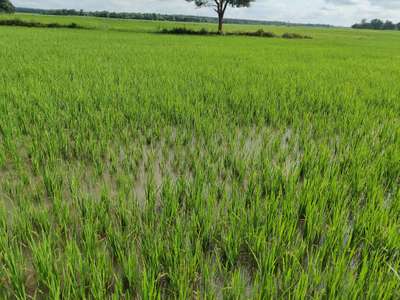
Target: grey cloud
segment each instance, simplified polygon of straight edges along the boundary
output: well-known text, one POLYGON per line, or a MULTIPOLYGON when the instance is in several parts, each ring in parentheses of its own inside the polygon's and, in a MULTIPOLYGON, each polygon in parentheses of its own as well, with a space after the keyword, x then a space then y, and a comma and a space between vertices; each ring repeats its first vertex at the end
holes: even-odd
POLYGON ((327 1, 325 2, 329 4, 346 5, 352 5, 356 4, 356 2, 352 0, 324 0, 327 1))
POLYGON ((369 1, 372 5, 384 8, 391 9, 399 9, 400 7, 400 0, 369 0, 369 1))
POLYGON ((399 9, 400 7, 400 0, 326 0, 324 1, 328 4, 339 5, 369 5, 377 7, 386 8, 390 9, 391 8, 399 9))

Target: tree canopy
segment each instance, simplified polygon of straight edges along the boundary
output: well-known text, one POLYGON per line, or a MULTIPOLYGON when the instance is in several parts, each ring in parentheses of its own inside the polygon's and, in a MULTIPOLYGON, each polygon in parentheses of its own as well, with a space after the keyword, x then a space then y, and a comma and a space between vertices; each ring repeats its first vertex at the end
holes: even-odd
POLYGON ((214 10, 218 15, 219 23, 218 30, 221 34, 223 30, 223 22, 226 10, 228 6, 235 7, 249 7, 251 3, 255 1, 256 0, 185 0, 188 2, 192 2, 198 7, 212 7, 214 10))
POLYGON ((0 0, 0 13, 13 13, 15 12, 15 8, 13 4, 8 0, 0 0))

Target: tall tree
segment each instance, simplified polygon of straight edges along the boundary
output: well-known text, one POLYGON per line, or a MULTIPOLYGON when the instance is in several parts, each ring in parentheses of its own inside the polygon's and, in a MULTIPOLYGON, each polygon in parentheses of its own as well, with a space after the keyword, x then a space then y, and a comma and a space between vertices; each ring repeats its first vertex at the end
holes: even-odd
POLYGON ((15 12, 15 8, 12 3, 8 0, 0 0, 0 13, 13 13, 15 12))
POLYGON ((214 10, 218 15, 218 32, 221 33, 223 32, 223 23, 226 10, 228 6, 235 7, 249 7, 251 3, 255 1, 256 0, 185 0, 188 2, 194 2, 194 4, 198 7, 212 7, 214 10))

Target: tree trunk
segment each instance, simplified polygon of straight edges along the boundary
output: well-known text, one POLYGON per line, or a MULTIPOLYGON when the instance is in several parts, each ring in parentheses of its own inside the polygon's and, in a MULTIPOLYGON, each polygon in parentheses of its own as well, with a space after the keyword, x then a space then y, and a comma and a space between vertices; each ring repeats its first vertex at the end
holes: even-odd
POLYGON ((218 33, 221 34, 223 33, 223 15, 224 14, 220 13, 218 15, 218 33))
POLYGON ((218 14, 218 32, 219 34, 223 34, 223 26, 224 16, 229 2, 227 1, 229 0, 215 0, 216 4, 216 11, 218 14))

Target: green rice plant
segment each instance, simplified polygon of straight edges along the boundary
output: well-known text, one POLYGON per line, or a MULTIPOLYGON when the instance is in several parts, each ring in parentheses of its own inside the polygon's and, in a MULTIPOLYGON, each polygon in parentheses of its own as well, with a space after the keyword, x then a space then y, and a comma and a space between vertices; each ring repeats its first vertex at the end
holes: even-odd
MULTIPOLYGON (((17 16, 27 22, 68 24, 73 22, 93 30, 1 26, 0 106, 0 299, 211 299, 340 298, 395 299, 400 297, 400 188, 400 88, 397 84, 400 72, 395 63, 398 55, 398 32, 376 32, 310 28, 262 27, 263 33, 274 32, 281 37, 286 32, 310 36, 314 39, 261 39, 249 37, 259 27, 227 24, 225 36, 159 35, 159 28, 176 28, 176 23, 28 15, 17 16), (234 32, 249 33, 238 36, 234 32)), ((185 28, 195 31, 212 29, 211 24, 185 24, 185 28)))

